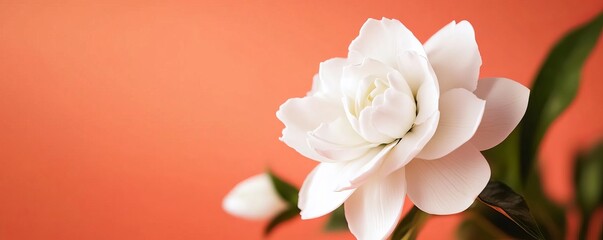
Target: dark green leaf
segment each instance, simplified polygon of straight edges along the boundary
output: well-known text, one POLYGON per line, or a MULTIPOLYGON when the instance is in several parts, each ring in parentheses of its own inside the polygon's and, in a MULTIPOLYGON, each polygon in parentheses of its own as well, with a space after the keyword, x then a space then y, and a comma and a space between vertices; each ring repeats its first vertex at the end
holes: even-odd
POLYGON ((405 240, 416 239, 417 235, 427 219, 429 215, 425 213, 419 209, 415 206, 404 216, 404 217, 396 227, 392 234, 391 240, 405 240))
POLYGON ((283 180, 272 172, 273 171, 268 171, 268 175, 269 175, 276 190, 280 197, 284 200, 291 206, 297 208, 298 198, 298 194, 299 190, 295 187, 289 183, 283 180))
POLYGON ((282 212, 272 219, 266 227, 264 231, 264 235, 266 236, 272 232, 275 228, 281 224, 298 216, 300 211, 296 207, 292 207, 292 208, 287 209, 282 212))
POLYGON ((276 190, 279 196, 289 204, 289 208, 283 211, 271 220, 265 229, 264 234, 267 235, 276 227, 282 223, 292 219, 299 215, 300 211, 297 206, 298 200, 298 194, 299 190, 291 184, 283 180, 279 176, 275 175, 272 171, 267 171, 276 190))
POLYGON ((575 179, 575 186, 578 204, 583 213, 592 212, 599 205, 603 204, 603 143, 600 143, 587 153, 580 154, 576 163, 574 179, 575 179))
POLYGON ((476 227, 480 227, 483 231, 490 232, 488 233, 497 236, 489 239, 535 239, 517 224, 514 221, 502 214, 494 208, 480 201, 479 200, 472 209, 468 213, 469 217, 475 220, 477 225, 476 227))
POLYGON ((520 148, 521 170, 522 183, 526 181, 531 170, 537 150, 544 135, 549 126, 566 108, 571 103, 575 96, 577 91, 580 78, 580 73, 585 61, 594 47, 603 26, 603 13, 597 16, 591 21, 579 27, 571 32, 558 42, 552 50, 543 65, 533 85, 527 110, 522 122, 520 134, 521 143, 520 148))
POLYGON ((527 204, 522 196, 514 192, 513 190, 503 183, 491 180, 479 196, 479 200, 511 220, 532 237, 535 239, 545 239, 539 228, 534 218, 531 214, 527 204))
POLYGON ((324 228, 326 232, 327 231, 335 231, 348 230, 347 220, 346 222, 344 207, 340 205, 340 207, 333 211, 330 216, 324 228))

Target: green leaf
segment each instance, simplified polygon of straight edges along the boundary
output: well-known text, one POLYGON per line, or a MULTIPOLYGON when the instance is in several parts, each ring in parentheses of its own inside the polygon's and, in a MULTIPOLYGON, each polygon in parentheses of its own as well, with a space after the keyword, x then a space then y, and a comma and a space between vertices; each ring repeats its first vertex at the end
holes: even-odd
POLYGON ((289 207, 285 210, 280 213, 269 222, 264 231, 264 234, 267 235, 278 226, 283 223, 294 218, 299 215, 300 211, 297 206, 298 200, 298 194, 299 190, 291 184, 285 181, 281 178, 272 172, 273 171, 268 170, 267 172, 279 196, 288 203, 289 207))
POLYGON ((585 239, 588 231, 590 220, 597 207, 603 205, 603 142, 600 143, 587 152, 578 155, 575 168, 574 179, 576 198, 581 214, 581 224, 579 232, 579 239, 585 239))
POLYGON ((467 218, 462 222, 457 230, 456 234, 458 239, 469 240, 496 239, 508 238, 508 236, 501 234, 499 229, 492 225, 487 221, 480 219, 479 220, 471 218, 467 218))
POLYGON ((496 179, 503 182, 512 188, 518 191, 522 190, 522 186, 520 182, 520 175, 519 170, 520 166, 519 159, 519 134, 518 132, 519 128, 516 128, 504 141, 495 147, 482 152, 491 167, 491 179, 496 179))
POLYGON ((300 210, 296 207, 292 207, 283 211, 271 220, 264 230, 264 235, 266 236, 272 232, 276 227, 285 222, 294 218, 299 215, 300 210))
MULTIPOLYGON (((535 239, 512 220, 507 217, 488 205, 478 200, 475 205, 468 211, 465 214, 468 220, 472 220, 476 225, 472 227, 480 229, 468 229, 471 230, 478 230, 480 231, 472 233, 477 237, 482 234, 481 232, 488 233, 483 236, 492 235, 492 237, 482 238, 485 239, 535 239)), ((472 234, 469 233, 465 233, 469 239, 472 234)))
POLYGON ((420 210, 415 206, 404 216, 404 217, 396 227, 393 232, 391 238, 393 240, 405 240, 416 239, 417 235, 429 216, 429 215, 420 210))
POLYGON ((284 200, 291 206, 297 209, 298 198, 298 194, 299 190, 295 187, 289 183, 283 180, 272 172, 273 171, 269 171, 267 172, 270 177, 275 188, 280 197, 284 200))
POLYGON ((554 46, 534 82, 531 93, 526 115, 516 130, 505 141, 495 148, 484 152, 493 169, 492 174, 493 179, 499 179, 516 189, 523 192, 532 207, 533 215, 541 225, 546 238, 561 239, 565 236, 565 211, 547 198, 543 191, 538 170, 533 164, 537 159, 536 154, 545 133, 550 125, 565 109, 575 97, 580 78, 580 73, 586 59, 596 43, 603 25, 603 14, 600 14, 591 21, 577 28, 564 37, 554 46))
POLYGON ((345 207, 341 206, 340 207, 333 211, 330 216, 324 228, 325 231, 337 231, 348 230, 347 219, 346 221, 344 208, 345 207))
POLYGON ((491 181, 487 185, 478 198, 482 202, 511 220, 532 237, 535 239, 545 239, 539 228, 534 218, 531 214, 527 204, 522 196, 516 193, 504 183, 495 181, 491 181))
POLYGON ((603 204, 603 142, 600 143, 587 153, 580 154, 576 163, 575 172, 574 176, 577 201, 582 212, 592 212, 599 205, 603 204))
POLYGON ((566 216, 565 209, 550 200, 543 191, 543 185, 538 173, 534 168, 534 174, 531 174, 525 187, 524 194, 528 203, 531 206, 532 212, 537 221, 543 229, 546 239, 564 239, 566 234, 565 232, 567 224, 566 223, 566 216))
POLYGON ((591 21, 579 27, 571 32, 558 42, 552 50, 543 65, 533 85, 527 110, 521 126, 520 137, 521 180, 525 183, 532 168, 536 153, 543 137, 549 126, 566 108, 571 103, 575 96, 578 88, 581 70, 587 58, 596 44, 603 25, 603 12, 591 21))

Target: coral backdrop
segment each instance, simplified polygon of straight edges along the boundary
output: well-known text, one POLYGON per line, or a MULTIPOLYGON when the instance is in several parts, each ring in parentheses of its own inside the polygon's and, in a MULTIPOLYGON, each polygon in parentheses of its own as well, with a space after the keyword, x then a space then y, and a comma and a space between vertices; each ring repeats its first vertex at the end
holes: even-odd
MULTIPOLYGON (((318 69, 319 62, 335 56, 346 56, 348 45, 368 17, 387 17, 400 19, 423 41, 452 20, 467 19, 474 25, 483 60, 481 76, 506 76, 528 86, 552 44, 569 29, 593 17, 603 6, 601 0, 573 1, 313 1, 73 1, 37 2, 0 0, 0 239, 260 239, 264 222, 250 222, 227 215, 221 208, 222 197, 239 181, 271 167, 282 176, 299 185, 315 163, 302 157, 277 139, 283 126, 274 116, 278 106, 288 98, 303 95, 310 89, 312 76, 318 69)), ((553 126, 545 141, 541 165, 547 185, 546 191, 559 202, 571 203, 571 160, 575 151, 590 146, 603 135, 603 80, 603 47, 599 44, 586 66, 577 100, 553 126)), ((326 234, 319 232, 324 219, 292 222, 275 231, 271 239, 350 239, 351 234, 326 234)), ((452 238, 459 216, 433 218, 421 236, 432 239, 439 234, 452 238)))

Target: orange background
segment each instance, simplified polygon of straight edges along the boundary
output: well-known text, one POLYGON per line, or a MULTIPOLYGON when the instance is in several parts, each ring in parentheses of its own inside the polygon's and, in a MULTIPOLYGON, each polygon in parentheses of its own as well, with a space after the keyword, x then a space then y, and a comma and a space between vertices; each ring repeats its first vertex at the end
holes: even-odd
MULTIPOLYGON (((10 1, 0 1, 0 239, 260 239, 264 222, 251 222, 228 216, 221 208, 222 197, 239 181, 264 170, 269 166, 282 176, 299 185, 315 163, 302 157, 277 139, 283 126, 274 116, 278 106, 288 98, 303 95, 310 89, 312 77, 321 61, 346 54, 348 45, 368 17, 379 18, 383 16, 400 19, 423 41, 450 21, 466 19, 473 24, 483 60, 481 76, 506 76, 528 86, 553 43, 569 29, 593 17, 603 6, 601 0, 573 1, 336 1, 193 1, 189 2, 81 1, 53 3, 10 1)), ((577 100, 553 126, 545 141, 541 164, 547 184, 546 191, 561 203, 571 203, 571 160, 575 151, 590 146, 603 135, 603 114, 601 110, 603 86, 603 49, 600 43, 587 63, 577 100)), ((324 219, 293 222, 275 230, 272 239, 348 239, 352 236, 345 233, 324 235, 319 231, 324 219)), ((427 238, 441 234, 451 237, 459 217, 435 217, 422 234, 427 238)))

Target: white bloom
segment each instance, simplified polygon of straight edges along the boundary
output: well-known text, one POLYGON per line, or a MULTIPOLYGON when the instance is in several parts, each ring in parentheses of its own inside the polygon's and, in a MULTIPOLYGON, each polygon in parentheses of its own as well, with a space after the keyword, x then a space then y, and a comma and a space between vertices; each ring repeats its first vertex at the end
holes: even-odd
POLYGON ((408 29, 398 21, 385 18, 381 20, 369 19, 363 26, 358 37, 350 44, 348 58, 334 58, 321 63, 312 88, 306 97, 289 99, 280 108, 276 116, 286 125, 281 140, 301 154, 320 163, 307 177, 300 192, 299 205, 303 219, 321 217, 345 203, 345 212, 351 232, 359 239, 384 239, 391 233, 400 218, 405 194, 419 208, 430 214, 451 214, 460 212, 469 207, 488 182, 490 175, 489 165, 479 151, 491 148, 505 139, 518 123, 526 110, 529 90, 516 82, 502 78, 478 79, 481 60, 472 27, 468 21, 454 22, 447 25, 422 45, 408 29))
POLYGON ((261 174, 249 178, 236 185, 227 195, 223 201, 223 207, 225 211, 232 215, 246 219, 257 220, 272 218, 282 211, 286 209, 287 203, 283 200, 280 197, 276 191, 268 174, 261 174))

